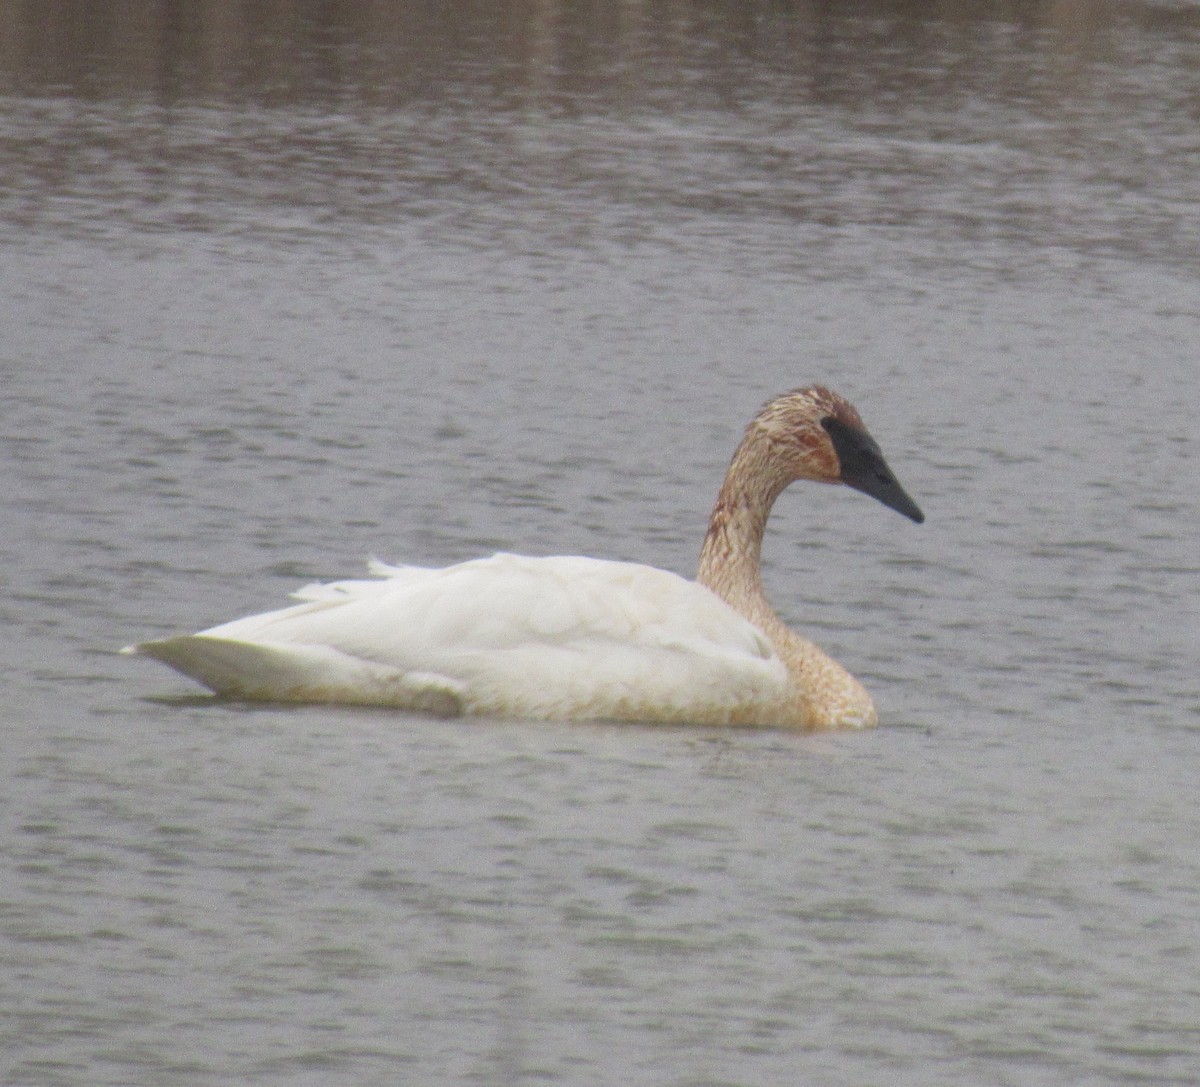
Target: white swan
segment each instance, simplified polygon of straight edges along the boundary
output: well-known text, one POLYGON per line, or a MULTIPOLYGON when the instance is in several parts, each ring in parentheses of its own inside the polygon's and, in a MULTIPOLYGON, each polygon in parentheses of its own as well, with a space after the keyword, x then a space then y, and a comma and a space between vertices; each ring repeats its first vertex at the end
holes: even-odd
POLYGON ((611 719, 718 724, 761 724, 812 728, 874 726, 876 707, 861 684, 811 642, 785 627, 765 598, 759 567, 763 532, 774 500, 794 479, 847 483, 920 523, 924 516, 896 480, 852 404, 821 386, 811 386, 771 399, 752 421, 731 462, 712 513, 695 582, 646 565, 575 557, 532 558, 500 554, 440 569, 371 565, 372 579, 308 586, 297 593, 298 605, 234 621, 191 635, 146 642, 123 650, 161 660, 224 696, 247 699, 385 705, 448 716, 466 714, 543 719, 611 719))

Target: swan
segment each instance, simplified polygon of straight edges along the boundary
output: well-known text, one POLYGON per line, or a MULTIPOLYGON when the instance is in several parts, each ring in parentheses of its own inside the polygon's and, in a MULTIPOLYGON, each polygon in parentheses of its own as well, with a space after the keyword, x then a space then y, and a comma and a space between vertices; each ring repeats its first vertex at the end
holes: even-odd
POLYGON ((748 724, 816 729, 875 726, 878 717, 871 696, 853 676, 810 641, 788 628, 767 602, 760 573, 760 551, 767 518, 777 497, 794 480, 847 483, 920 524, 924 515, 899 484, 850 401, 816 384, 774 397, 753 418, 733 456, 713 508, 695 582, 647 565, 574 556, 528 557, 502 553, 438 569, 370 563, 370 579, 310 585, 293 594, 296 605, 236 620, 194 634, 143 642, 122 651, 162 661, 225 697, 255 700, 383 705, 442 716, 475 715, 537 719, 610 719, 719 725, 748 724))

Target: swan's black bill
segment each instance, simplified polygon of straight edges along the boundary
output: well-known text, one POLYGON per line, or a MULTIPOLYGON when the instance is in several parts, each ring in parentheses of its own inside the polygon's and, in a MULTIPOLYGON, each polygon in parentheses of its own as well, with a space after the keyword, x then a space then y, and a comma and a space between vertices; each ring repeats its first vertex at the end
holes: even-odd
POLYGON ((922 523, 925 515, 904 490, 893 474, 874 439, 865 431, 847 425, 832 416, 822 420, 822 425, 829 434, 840 462, 842 482, 871 496, 917 523, 922 523))

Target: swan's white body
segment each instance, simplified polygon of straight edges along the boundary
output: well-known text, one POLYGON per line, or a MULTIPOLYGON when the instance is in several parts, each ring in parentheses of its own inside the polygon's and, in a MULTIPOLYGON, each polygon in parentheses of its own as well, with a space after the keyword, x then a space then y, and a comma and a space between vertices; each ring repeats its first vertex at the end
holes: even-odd
POLYGON ((136 651, 165 661, 222 694, 240 698, 384 705, 446 715, 470 714, 541 719, 591 718, 731 723, 759 720, 786 692, 789 674, 767 638, 708 589, 668 572, 643 565, 574 557, 533 558, 501 554, 440 569, 372 564, 373 579, 310 586, 295 594, 302 604, 237 620, 192 635, 141 644, 136 651))
POLYGON ((718 724, 774 724, 808 728, 863 727, 876 724, 875 704, 858 681, 816 646, 786 627, 766 601, 759 570, 760 545, 771 505, 793 479, 850 483, 919 522, 923 516, 894 478, 851 404, 816 385, 775 398, 754 418, 735 454, 712 513, 695 583, 653 567, 578 557, 527 558, 503 553, 441 569, 373 565, 373 578, 306 587, 294 606, 229 622, 198 634, 146 642, 125 650, 161 660, 224 696, 262 700, 351 703, 390 706, 447 716, 465 714, 542 719, 609 719, 718 724))

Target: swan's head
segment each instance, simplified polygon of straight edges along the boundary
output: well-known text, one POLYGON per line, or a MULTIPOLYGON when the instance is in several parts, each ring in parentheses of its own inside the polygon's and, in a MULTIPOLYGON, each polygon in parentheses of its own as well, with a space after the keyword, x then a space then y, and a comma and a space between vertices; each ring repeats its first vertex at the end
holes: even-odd
POLYGON ((785 465, 791 480, 804 479, 830 483, 843 483, 871 496, 918 523, 924 520, 923 513, 899 483, 853 405, 844 398, 822 386, 811 386, 780 395, 764 406, 752 425, 762 427, 766 432, 776 457, 785 465))

